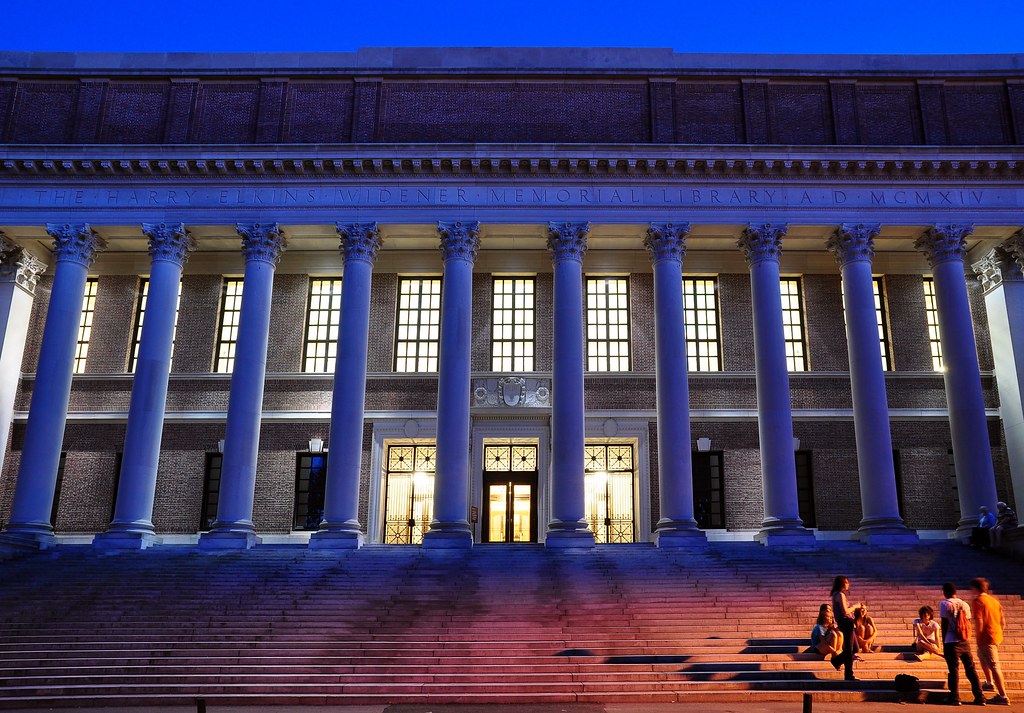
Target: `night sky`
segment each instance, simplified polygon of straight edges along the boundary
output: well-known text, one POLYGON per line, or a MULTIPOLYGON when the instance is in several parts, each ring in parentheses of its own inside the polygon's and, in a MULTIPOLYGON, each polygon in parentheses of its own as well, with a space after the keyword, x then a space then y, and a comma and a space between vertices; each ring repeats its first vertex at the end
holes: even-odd
POLYGON ((368 46, 517 46, 664 47, 683 52, 896 54, 919 53, 951 54, 1024 52, 1024 0, 845 0, 760 0, 688 0, 639 2, 510 0, 357 0, 259 0, 244 2, 237 0, 4 0, 1 4, 4 30, 0 50, 99 51, 220 51, 243 52, 292 51, 349 51, 368 46))

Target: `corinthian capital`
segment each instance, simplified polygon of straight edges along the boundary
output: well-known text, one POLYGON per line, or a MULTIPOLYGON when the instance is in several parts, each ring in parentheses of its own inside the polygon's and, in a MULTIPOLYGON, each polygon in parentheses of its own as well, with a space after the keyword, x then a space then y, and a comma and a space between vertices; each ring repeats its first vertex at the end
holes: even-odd
POLYGON ((690 223, 651 223, 644 241, 644 245, 648 251, 653 265, 666 260, 670 260, 681 263, 686 251, 685 239, 690 230, 690 223))
POLYGON ((377 222, 368 223, 336 224, 336 229, 340 238, 340 251, 344 258, 346 263, 350 261, 362 261, 372 265, 375 261, 377 254, 382 242, 377 222))
POLYGON ((1005 249, 1005 243, 992 249, 971 266, 986 292, 999 287, 1003 282, 1024 280, 1021 267, 1010 251, 1005 249))
POLYGON ((1002 242, 1000 246, 1015 262, 1018 267, 1024 268, 1024 228, 1002 242))
POLYGON ((973 224, 934 224, 924 234, 915 241, 914 247, 925 254, 930 266, 934 267, 940 264, 952 261, 963 261, 967 253, 966 240, 973 231, 973 224))
POLYGON ((242 249, 247 262, 252 261, 266 262, 276 266, 281 254, 286 248, 288 242, 276 223, 268 224, 258 224, 237 224, 236 229, 242 238, 242 249))
POLYGON ((549 234, 547 246, 552 256, 552 261, 557 263, 566 260, 573 260, 581 263, 587 250, 587 239, 590 229, 590 222, 550 222, 548 228, 549 234))
POLYGON ((96 253, 106 247, 106 241, 93 231, 88 224, 51 224, 46 225, 46 231, 53 239, 53 247, 57 262, 71 262, 87 267, 91 266, 95 258, 96 253))
POLYGON ((142 223, 142 232, 149 238, 149 246, 148 250, 152 261, 161 261, 172 262, 182 266, 196 246, 195 240, 185 228, 184 223, 142 223))
POLYGON ((446 222, 438 221, 438 232, 440 236, 440 244, 439 248, 444 262, 451 260, 460 260, 474 264, 479 247, 479 222, 475 221, 467 222, 446 222))
POLYGON ((11 281, 21 287, 27 292, 34 295, 39 278, 46 268, 45 264, 40 260, 0 232, 0 281, 11 281))
POLYGON ((880 224, 853 224, 845 223, 840 225, 826 241, 826 247, 834 256, 837 262, 842 266, 852 262, 864 261, 870 263, 874 256, 874 239, 880 231, 880 224))
POLYGON ((788 231, 788 224, 764 224, 760 225, 750 224, 743 232, 737 243, 748 263, 751 266, 767 261, 778 261, 782 254, 781 247, 782 239, 788 231))

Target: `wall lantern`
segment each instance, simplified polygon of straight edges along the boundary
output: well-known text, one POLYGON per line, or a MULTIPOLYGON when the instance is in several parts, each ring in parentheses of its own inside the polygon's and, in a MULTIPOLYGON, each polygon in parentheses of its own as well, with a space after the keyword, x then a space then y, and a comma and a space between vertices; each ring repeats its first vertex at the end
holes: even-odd
POLYGON ((700 452, 707 452, 711 450, 712 443, 711 439, 706 437, 696 439, 697 449, 700 452))
POLYGON ((324 440, 319 438, 313 438, 308 441, 308 448, 310 453, 318 454, 323 452, 324 448, 324 440))

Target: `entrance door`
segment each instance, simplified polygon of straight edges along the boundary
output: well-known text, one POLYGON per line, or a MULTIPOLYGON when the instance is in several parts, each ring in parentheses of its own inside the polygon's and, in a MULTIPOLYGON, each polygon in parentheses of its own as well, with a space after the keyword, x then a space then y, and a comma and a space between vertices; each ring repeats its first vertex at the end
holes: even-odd
POLYGON ((537 490, 536 445, 487 445, 485 449, 485 470, 483 476, 483 521, 481 537, 483 542, 537 542, 537 531, 536 496, 537 490))

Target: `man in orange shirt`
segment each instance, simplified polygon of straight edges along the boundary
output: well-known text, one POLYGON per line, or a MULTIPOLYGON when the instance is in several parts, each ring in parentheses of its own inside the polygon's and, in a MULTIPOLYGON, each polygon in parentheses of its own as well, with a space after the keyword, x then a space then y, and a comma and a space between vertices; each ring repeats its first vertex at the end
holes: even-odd
POLYGON ((989 593, 989 582, 984 577, 972 579, 970 586, 976 596, 971 603, 972 617, 975 624, 978 657, 986 679, 985 687, 990 689, 993 681, 998 694, 988 702, 998 705, 1009 705, 998 655, 998 645, 1002 643, 1002 637, 1005 619, 1002 607, 999 601, 989 593))

